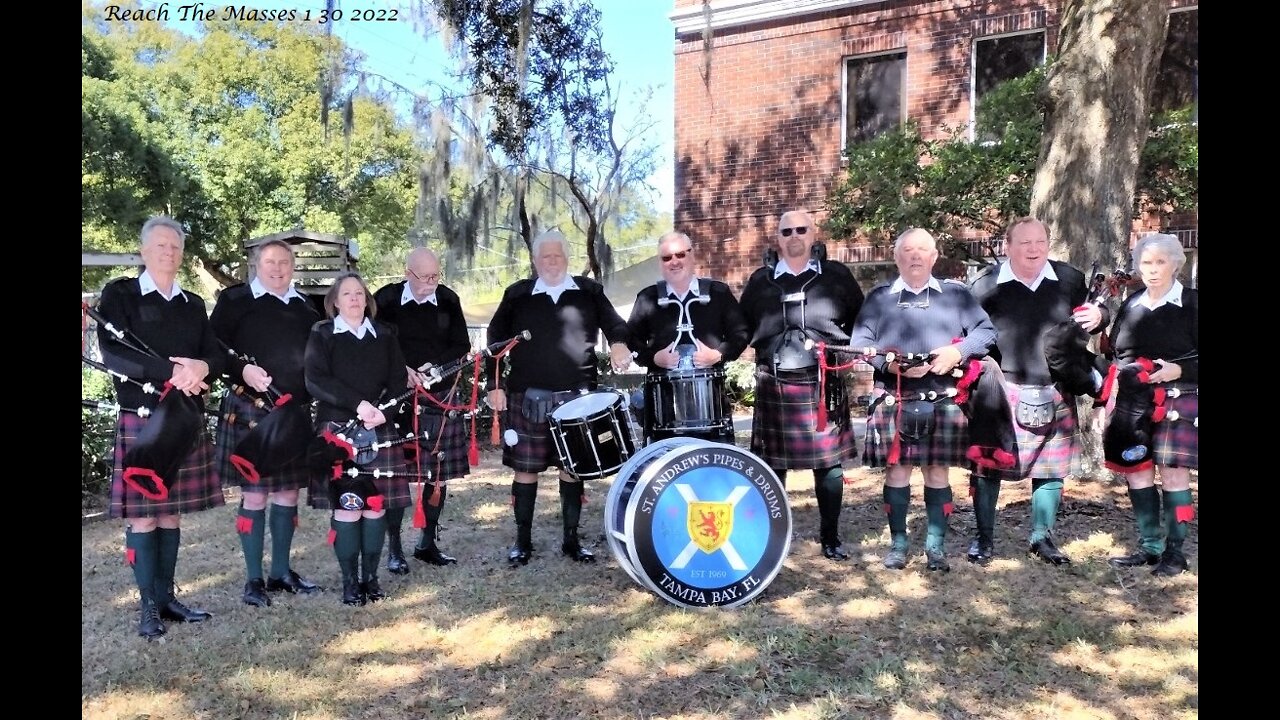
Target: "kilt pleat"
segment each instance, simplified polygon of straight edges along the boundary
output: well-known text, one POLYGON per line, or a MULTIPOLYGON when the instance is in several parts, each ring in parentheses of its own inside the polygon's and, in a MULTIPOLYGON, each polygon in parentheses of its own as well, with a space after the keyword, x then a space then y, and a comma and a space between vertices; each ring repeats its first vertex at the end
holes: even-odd
POLYGON ((510 410, 504 414, 506 429, 516 432, 518 441, 514 446, 504 443, 502 463, 518 472, 538 473, 550 467, 561 468, 562 464, 551 437, 549 421, 534 423, 525 418, 521 409, 523 405, 524 392, 508 393, 507 405, 510 410))
POLYGON ((109 511, 111 518, 144 518, 197 512, 225 505, 221 484, 214 465, 212 445, 203 427, 195 447, 184 461, 175 480, 170 484, 168 498, 162 501, 151 500, 126 484, 123 478, 124 458, 148 420, 128 412, 121 412, 117 421, 109 511))
POLYGON ((834 412, 828 412, 826 429, 820 433, 817 429, 819 395, 820 388, 816 373, 797 373, 782 377, 758 370, 756 377, 756 403, 754 409, 750 450, 775 469, 807 469, 833 467, 857 458, 855 431, 851 422, 847 391, 834 412))

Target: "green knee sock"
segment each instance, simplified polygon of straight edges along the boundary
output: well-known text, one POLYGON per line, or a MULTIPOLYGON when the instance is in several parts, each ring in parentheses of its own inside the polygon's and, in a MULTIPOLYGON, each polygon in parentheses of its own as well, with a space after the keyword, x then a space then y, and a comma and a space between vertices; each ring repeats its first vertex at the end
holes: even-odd
POLYGON ((892 548, 903 552, 907 550, 908 543, 907 528, 907 517, 910 501, 910 486, 896 487, 885 486, 883 490, 884 505, 892 540, 892 548))
MULTIPOLYGON (((245 560, 246 570, 246 575, 249 580, 264 579, 263 566, 266 510, 248 510, 241 504, 236 520, 236 526, 245 560)), ((273 541, 275 532, 273 527, 273 541)))
POLYGON ((1166 530, 1167 534, 1167 545, 1169 549, 1180 550, 1188 533, 1188 522, 1194 518, 1194 508, 1191 491, 1187 490, 1169 491, 1165 490, 1163 494, 1166 530))
POLYGON ((298 507, 272 504, 269 518, 272 541, 271 564, 271 577, 279 579, 285 578, 290 570, 290 554, 298 513, 298 507))
POLYGON ((820 534, 822 542, 832 544, 838 542, 838 527, 842 501, 844 473, 841 466, 814 469, 813 473, 816 498, 820 517, 820 534))
POLYGON ((1001 480, 985 477, 975 477, 972 482, 974 492, 973 497, 973 505, 976 526, 979 536, 988 540, 993 539, 998 500, 1001 484, 1001 480))
POLYGON ((388 546, 393 552, 403 554, 401 542, 401 531, 405 512, 405 508, 389 508, 384 515, 386 527, 388 546))
POLYGON ((127 552, 126 557, 132 568, 141 598, 145 600, 157 600, 155 593, 155 578, 159 555, 158 548, 157 535, 156 531, 141 533, 126 529, 125 541, 127 552))
POLYGON ((924 497, 927 520, 926 550, 933 553, 942 553, 948 528, 948 518, 953 508, 953 494, 950 487, 936 488, 925 486, 924 491, 924 497))
POLYGON ((1160 518, 1161 501, 1159 489, 1155 485, 1140 489, 1129 489, 1129 496, 1132 503, 1139 536, 1139 542, 1141 549, 1149 554, 1157 555, 1163 553, 1165 540, 1160 518))
POLYGON ((376 577, 384 543, 387 525, 385 516, 373 518, 365 517, 361 518, 361 552, 363 565, 362 570, 362 580, 367 580, 376 577))
POLYGON ((181 532, 180 528, 158 528, 154 533, 157 537, 158 558, 156 569, 155 585, 157 602, 163 604, 175 599, 175 587, 176 567, 180 543, 181 532))
POLYGON ((1033 544, 1042 540, 1052 532, 1062 493, 1063 483, 1061 479, 1053 478, 1049 479, 1032 479, 1032 529, 1029 541, 1033 544))
POLYGON ((358 572, 362 541, 360 521, 340 521, 336 519, 331 519, 331 527, 334 532, 334 551, 345 582, 360 580, 358 572))

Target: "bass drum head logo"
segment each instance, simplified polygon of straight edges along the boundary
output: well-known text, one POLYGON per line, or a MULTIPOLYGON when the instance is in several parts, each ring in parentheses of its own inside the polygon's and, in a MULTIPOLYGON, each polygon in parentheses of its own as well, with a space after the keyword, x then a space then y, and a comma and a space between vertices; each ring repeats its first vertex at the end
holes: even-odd
MULTIPOLYGON (((627 496, 623 531, 631 575, 669 602, 685 607, 736 606, 752 600, 774 579, 789 551, 792 515, 784 488, 772 470, 758 457, 735 446, 687 438, 671 448, 644 463, 627 496)), ((615 482, 631 483, 631 479, 620 476, 615 482)))

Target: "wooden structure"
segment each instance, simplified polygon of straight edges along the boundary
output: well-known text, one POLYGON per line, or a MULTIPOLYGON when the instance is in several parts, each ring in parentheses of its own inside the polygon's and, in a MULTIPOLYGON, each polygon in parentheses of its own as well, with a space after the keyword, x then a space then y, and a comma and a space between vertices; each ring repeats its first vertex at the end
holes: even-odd
POLYGON ((255 249, 265 243, 280 240, 287 242, 294 248, 295 260, 294 284, 300 292, 319 298, 327 292, 336 277, 343 272, 355 270, 358 259, 358 248, 354 240, 339 235, 305 230, 299 228, 246 240, 243 245, 248 262, 246 282, 251 281, 255 273, 253 254, 255 249))

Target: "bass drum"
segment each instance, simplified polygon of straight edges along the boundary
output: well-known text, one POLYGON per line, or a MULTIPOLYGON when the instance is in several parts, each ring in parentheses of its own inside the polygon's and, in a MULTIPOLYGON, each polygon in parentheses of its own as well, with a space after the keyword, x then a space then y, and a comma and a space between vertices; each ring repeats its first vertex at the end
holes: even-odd
POLYGON ((609 492, 604 511, 605 535, 616 559, 632 579, 669 602, 682 607, 737 607, 755 598, 773 581, 789 552, 792 520, 788 498, 781 482, 767 464, 757 456, 736 446, 691 438, 668 438, 647 446, 622 466, 609 492))

